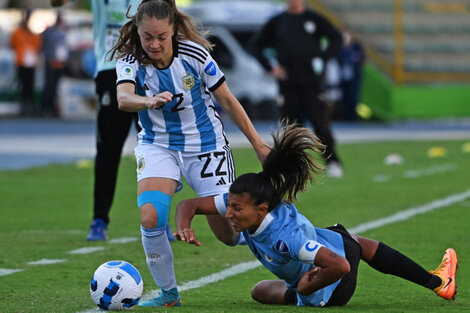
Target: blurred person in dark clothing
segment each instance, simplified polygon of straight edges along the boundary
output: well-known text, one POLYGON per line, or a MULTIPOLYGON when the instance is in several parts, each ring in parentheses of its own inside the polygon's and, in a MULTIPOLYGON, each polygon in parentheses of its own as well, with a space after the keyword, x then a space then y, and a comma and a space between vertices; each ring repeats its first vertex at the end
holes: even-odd
POLYGON ((335 141, 330 128, 330 118, 327 106, 320 96, 323 92, 324 74, 326 60, 337 55, 342 46, 342 37, 340 32, 321 15, 307 8, 303 0, 287 0, 287 10, 271 18, 262 28, 254 44, 254 54, 263 66, 278 80, 281 98, 281 116, 302 124, 308 121, 312 124, 316 134, 326 147, 325 157, 327 165, 328 175, 332 177, 343 177, 343 172, 341 163, 335 149, 335 141))
POLYGON ((351 33, 347 31, 343 31, 343 35, 344 47, 339 51, 338 59, 341 69, 341 81, 340 85, 342 92, 342 98, 340 102, 342 119, 352 121, 357 119, 356 107, 359 101, 362 78, 362 67, 365 60, 365 55, 362 47, 360 43, 352 37, 351 33))
MULTIPOLYGON (((98 101, 96 147, 97 151, 95 159, 94 177, 93 218, 87 238, 88 241, 102 241, 108 239, 107 232, 110 220, 109 215, 113 201, 122 149, 130 131, 132 124, 137 125, 137 113, 126 112, 119 110, 117 101, 116 88, 116 61, 107 61, 107 52, 112 48, 119 37, 119 29, 128 21, 126 14, 130 6, 133 14, 142 0, 103 0, 97 1, 89 0, 93 17, 94 52, 96 61, 96 67, 94 75, 96 91, 98 101)), ((52 6, 59 6, 74 0, 51 0, 52 6)))
POLYGON ((35 71, 38 64, 40 48, 41 48, 41 36, 32 32, 28 25, 32 12, 29 8, 25 13, 23 18, 19 25, 14 31, 10 39, 10 44, 15 53, 17 69, 17 75, 20 85, 20 114, 24 116, 32 116, 37 114, 33 99, 34 91, 35 71))
POLYGON ((42 34, 43 50, 45 62, 45 85, 43 90, 41 108, 41 115, 47 117, 57 117, 59 112, 56 103, 57 87, 65 68, 69 52, 66 42, 66 27, 59 12, 55 24, 47 28, 42 34))

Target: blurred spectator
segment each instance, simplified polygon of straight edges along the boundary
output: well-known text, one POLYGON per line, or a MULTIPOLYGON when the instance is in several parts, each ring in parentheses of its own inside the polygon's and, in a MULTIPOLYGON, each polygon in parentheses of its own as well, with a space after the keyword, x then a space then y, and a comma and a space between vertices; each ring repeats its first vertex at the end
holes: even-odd
POLYGON ((20 85, 21 98, 20 99, 20 114, 23 116, 32 116, 37 114, 33 99, 34 93, 34 86, 35 70, 38 64, 40 48, 41 48, 41 36, 32 32, 29 27, 28 24, 32 11, 29 9, 25 11, 24 16, 18 27, 13 32, 10 40, 10 44, 16 55, 17 75, 20 85))
MULTIPOLYGON (((109 215, 113 201, 122 149, 133 124, 137 126, 138 115, 134 112, 132 113, 119 110, 117 101, 116 86, 117 75, 116 70, 116 60, 108 60, 108 52, 114 45, 119 37, 120 28, 128 21, 127 14, 134 14, 142 0, 122 0, 106 1, 89 0, 93 17, 94 51, 96 66, 94 73, 96 92, 98 101, 96 147, 97 152, 95 157, 94 180, 93 209, 93 218, 86 240, 91 241, 99 241, 108 240, 107 231, 110 220, 109 215)), ((65 4, 73 0, 50 0, 53 7, 65 4)), ((89 58, 89 53, 84 57, 89 58)), ((88 72, 92 68, 87 68, 88 72)))
POLYGON ((356 107, 359 101, 362 78, 362 66, 365 59, 365 55, 361 44, 356 40, 353 37, 348 31, 343 31, 343 39, 344 45, 340 52, 339 51, 338 59, 341 69, 341 82, 340 86, 342 91, 342 98, 340 102, 341 119, 345 120, 352 121, 357 119, 356 107))
POLYGON ((42 95, 41 111, 41 115, 47 117, 57 117, 59 112, 56 103, 57 87, 61 77, 63 75, 69 53, 69 52, 66 42, 66 27, 60 13, 57 16, 57 20, 53 26, 47 28, 42 34, 43 49, 45 62, 45 84, 42 95))
POLYGON ((311 122, 317 136, 326 146, 325 156, 327 167, 328 175, 332 177, 343 177, 343 170, 335 149, 335 142, 330 127, 330 120, 329 111, 326 104, 321 97, 323 91, 325 63, 328 59, 337 55, 342 45, 341 33, 324 17, 306 7, 304 0, 287 0, 287 10, 271 18, 263 27, 254 45, 254 53, 260 62, 278 81, 282 100, 281 115, 301 124, 307 121, 311 122), (328 45, 321 44, 326 41, 328 45))

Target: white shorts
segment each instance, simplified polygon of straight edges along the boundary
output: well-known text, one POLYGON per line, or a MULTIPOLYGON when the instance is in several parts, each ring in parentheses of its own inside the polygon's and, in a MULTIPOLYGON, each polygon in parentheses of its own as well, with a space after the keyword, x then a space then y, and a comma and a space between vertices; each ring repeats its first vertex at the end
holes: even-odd
POLYGON ((229 187, 235 178, 234 164, 231 150, 228 145, 224 146, 222 150, 203 152, 185 152, 172 150, 155 144, 147 144, 143 143, 137 145, 134 150, 137 163, 137 181, 150 177, 169 178, 181 183, 181 173, 189 185, 200 197, 216 195, 228 192, 229 187))

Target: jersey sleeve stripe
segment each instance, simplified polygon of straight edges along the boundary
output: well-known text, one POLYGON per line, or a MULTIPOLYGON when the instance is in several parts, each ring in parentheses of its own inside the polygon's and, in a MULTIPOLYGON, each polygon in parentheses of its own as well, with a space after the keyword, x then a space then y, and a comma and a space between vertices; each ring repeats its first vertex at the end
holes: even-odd
POLYGON ((208 53, 204 50, 203 49, 196 46, 192 45, 179 41, 178 44, 179 48, 183 48, 183 47, 187 49, 195 50, 202 54, 206 58, 208 57, 208 53))
POLYGON ((128 54, 121 60, 130 64, 131 64, 135 63, 136 59, 134 55, 130 54, 128 54))
POLYGON ((208 88, 210 92, 213 92, 214 91, 224 83, 226 79, 225 80, 225 76, 222 76, 218 82, 214 85, 212 87, 208 88))
POLYGON ((116 85, 117 86, 124 83, 131 83, 135 85, 136 84, 135 81, 131 80, 121 80, 117 82, 116 85))
POLYGON ((201 59, 206 60, 207 58, 207 56, 201 53, 196 50, 183 47, 180 46, 178 50, 179 53, 182 53, 182 51, 186 51, 185 52, 194 54, 199 56, 201 59))
POLYGON ((184 55, 186 55, 195 59, 202 64, 206 63, 201 59, 197 57, 197 56, 187 52, 180 50, 179 49, 178 53, 184 55))

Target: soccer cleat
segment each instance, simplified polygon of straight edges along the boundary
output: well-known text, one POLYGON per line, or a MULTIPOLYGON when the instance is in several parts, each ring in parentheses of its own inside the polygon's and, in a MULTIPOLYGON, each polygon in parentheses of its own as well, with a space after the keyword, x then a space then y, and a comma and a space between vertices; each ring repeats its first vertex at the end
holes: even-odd
POLYGON ((442 280, 442 284, 438 287, 434 289, 434 292, 441 297, 447 300, 454 300, 456 293, 456 284, 455 280, 456 272, 458 266, 457 257, 455 250, 451 248, 446 250, 440 265, 434 270, 430 271, 430 273, 439 276, 442 280))
POLYGON ((89 234, 88 235, 86 239, 88 241, 102 241, 107 240, 107 227, 108 225, 101 219, 95 218, 90 226, 89 234))
POLYGON ((168 291, 166 291, 162 289, 159 295, 158 296, 147 301, 142 301, 144 302, 139 303, 139 306, 154 307, 158 307, 162 306, 167 307, 178 306, 182 306, 181 298, 180 297, 177 288, 173 288, 168 291))
POLYGON ((336 161, 332 161, 327 164, 327 174, 329 177, 338 178, 342 178, 343 176, 343 171, 342 167, 340 163, 336 161))

